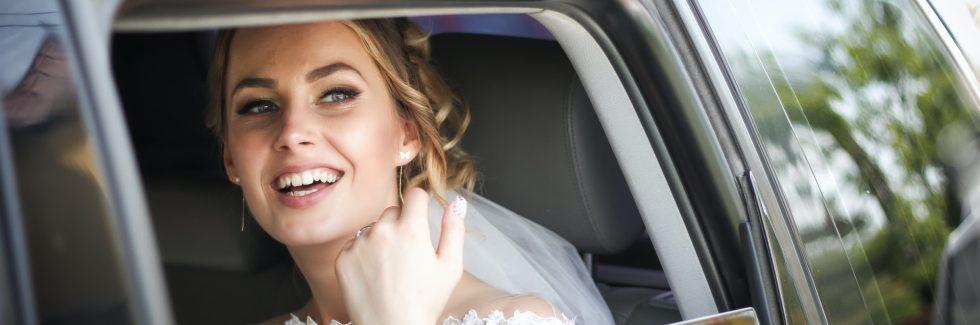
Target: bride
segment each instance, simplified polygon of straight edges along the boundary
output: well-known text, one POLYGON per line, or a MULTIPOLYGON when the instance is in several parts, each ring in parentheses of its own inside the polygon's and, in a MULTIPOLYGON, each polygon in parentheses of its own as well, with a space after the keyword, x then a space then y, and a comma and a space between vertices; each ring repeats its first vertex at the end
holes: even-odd
POLYGON ((469 112, 430 65, 427 34, 405 18, 317 23, 229 30, 220 33, 210 74, 212 94, 206 121, 223 143, 223 159, 229 179, 240 186, 250 211, 264 230, 286 247, 312 290, 311 300, 297 311, 265 321, 269 324, 574 324, 612 324, 612 318, 571 245, 549 231, 471 192, 476 177, 474 163, 458 145, 469 121, 469 112))

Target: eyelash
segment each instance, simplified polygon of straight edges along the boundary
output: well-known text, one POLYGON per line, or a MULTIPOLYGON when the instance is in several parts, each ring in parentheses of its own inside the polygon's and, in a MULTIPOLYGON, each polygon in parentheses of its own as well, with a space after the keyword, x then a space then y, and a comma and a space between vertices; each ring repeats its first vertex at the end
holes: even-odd
POLYGON ((256 100, 248 102, 241 107, 238 111, 238 115, 247 115, 265 113, 272 110, 277 109, 277 105, 273 101, 269 100, 256 100), (265 106, 272 108, 267 111, 253 111, 260 106, 265 106))
POLYGON ((335 87, 327 90, 321 94, 320 99, 320 103, 341 104, 346 103, 356 98, 360 93, 360 92, 354 89, 343 87, 335 87), (346 98, 334 101, 326 101, 327 97, 335 95, 341 95, 346 98))
MULTIPOLYGON (((320 96, 319 103, 336 104, 344 104, 356 98, 361 93, 354 89, 342 87, 327 89, 320 96), (332 101, 326 101, 327 97, 337 95, 345 97, 341 99, 332 101)), ((274 102, 270 100, 255 100, 244 104, 238 111, 238 115, 245 115, 266 113, 278 108, 274 102), (270 107, 261 111, 255 110, 260 107, 270 107)))

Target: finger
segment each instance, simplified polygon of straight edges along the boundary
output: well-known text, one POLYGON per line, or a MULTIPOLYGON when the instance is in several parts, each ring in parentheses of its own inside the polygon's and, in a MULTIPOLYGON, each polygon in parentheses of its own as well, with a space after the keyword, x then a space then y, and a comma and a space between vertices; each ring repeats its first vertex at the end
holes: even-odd
MULTIPOLYGON (((366 228, 358 228, 363 230, 359 237, 365 237, 372 233, 388 233, 388 231, 396 226, 401 213, 401 208, 396 206, 392 206, 383 210, 382 212, 376 221, 365 225, 366 228)), ((355 232, 353 236, 357 240, 357 232, 355 232)), ((375 235, 370 237, 376 237, 375 235)))
POLYGON ((462 259, 463 244, 465 232, 465 227, 464 218, 466 214, 468 202, 461 196, 456 196, 452 203, 444 210, 441 233, 437 250, 437 254, 440 259, 454 263, 460 263, 462 259))
POLYGON ((394 223, 399 219, 402 212, 402 208, 395 206, 391 206, 384 209, 378 219, 375 223, 375 225, 385 223, 394 223))
MULTIPOLYGON (((399 219, 402 222, 416 227, 428 229, 428 218, 429 196, 426 191, 416 187, 414 187, 403 193, 403 200, 402 213, 399 219)), ((428 232, 426 232, 426 237, 428 236, 428 232)))

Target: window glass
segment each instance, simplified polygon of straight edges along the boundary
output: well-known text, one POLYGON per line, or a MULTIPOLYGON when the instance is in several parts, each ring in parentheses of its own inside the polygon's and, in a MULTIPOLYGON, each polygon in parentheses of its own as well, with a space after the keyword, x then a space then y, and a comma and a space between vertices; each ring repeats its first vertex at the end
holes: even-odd
POLYGON ((914 1, 729 0, 703 1, 700 5, 755 127, 789 211, 825 315, 831 324, 891 323, 896 324, 928 322, 937 296, 936 286, 946 241, 961 219, 955 171, 945 166, 941 148, 953 134, 975 134, 976 126, 957 83, 953 66, 914 1))
POLYGON ((0 131, 10 135, 14 159, 13 166, 26 234, 37 312, 41 323, 87 323, 112 324, 128 322, 124 287, 117 246, 113 238, 113 223, 108 206, 104 180, 97 163, 91 135, 86 129, 80 117, 78 96, 61 14, 55 1, 41 0, 18 1, 0 0, 0 55, 0 91, 3 113, 8 129, 0 131))
POLYGON ((976 0, 962 0, 963 4, 967 7, 967 12, 973 20, 974 24, 977 28, 980 28, 980 1, 976 0))
POLYGON ((975 77, 980 78, 980 0, 957 0, 951 1, 947 0, 945 1, 933 1, 929 3, 941 20, 943 25, 959 48, 960 51, 970 64, 975 77))

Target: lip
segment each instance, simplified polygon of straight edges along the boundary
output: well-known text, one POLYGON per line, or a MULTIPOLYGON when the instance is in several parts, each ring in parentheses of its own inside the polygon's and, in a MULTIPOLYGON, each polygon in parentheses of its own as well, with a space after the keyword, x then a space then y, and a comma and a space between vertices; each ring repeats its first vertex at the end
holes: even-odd
POLYGON ((306 208, 316 204, 329 195, 339 182, 343 180, 344 172, 330 165, 319 163, 312 163, 308 164, 297 164, 289 165, 281 169, 277 172, 272 180, 268 182, 269 189, 274 193, 281 203, 290 208, 299 209, 306 208), (280 192, 277 187, 277 180, 282 176, 286 174, 301 172, 310 169, 328 169, 342 177, 338 181, 321 188, 316 192, 303 196, 296 197, 280 192))

